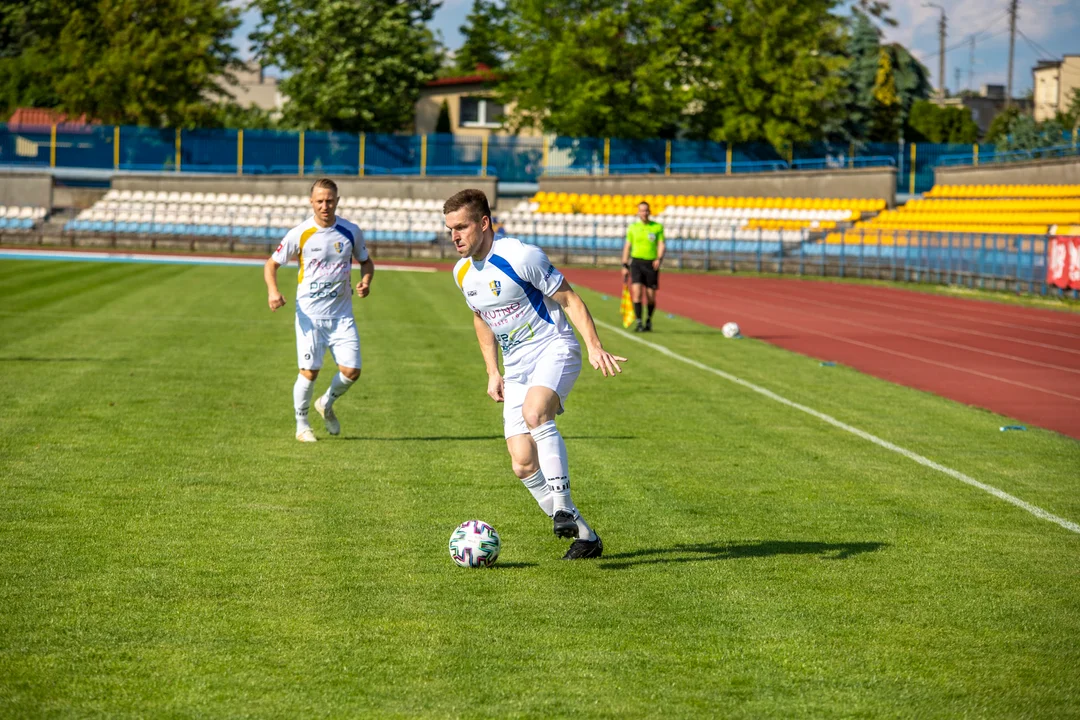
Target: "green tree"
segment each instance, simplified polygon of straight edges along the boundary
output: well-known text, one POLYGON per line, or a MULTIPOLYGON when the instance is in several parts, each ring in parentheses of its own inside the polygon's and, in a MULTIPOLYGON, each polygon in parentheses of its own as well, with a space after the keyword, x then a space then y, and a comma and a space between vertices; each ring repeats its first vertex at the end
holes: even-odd
POLYGON ((250 36, 257 57, 265 64, 277 66, 286 74, 279 87, 289 100, 284 109, 282 123, 296 128, 358 132, 395 132, 412 124, 415 104, 424 83, 433 77, 440 64, 435 39, 425 24, 431 20, 438 3, 428 0, 253 0, 252 6, 260 11, 262 21, 250 36))
POLYGON ((1014 120, 1022 114, 1019 108, 1015 104, 1005 108, 995 115, 987 131, 984 142, 997 145, 1005 141, 1009 133, 1010 126, 1014 120))
POLYGON ((1062 112, 1058 113, 1056 119, 1062 126, 1065 132, 1072 134, 1076 132, 1080 129, 1080 88, 1073 88, 1070 97, 1067 108, 1062 112))
POLYGON ((488 0, 473 0, 472 8, 464 24, 459 29, 464 38, 463 46, 456 52, 454 60, 457 71, 464 76, 475 73, 480 65, 494 71, 502 66, 502 48, 499 43, 503 36, 500 30, 505 14, 505 10, 495 3, 488 0))
POLYGON ((906 128, 910 114, 915 103, 929 98, 933 92, 928 69, 900 44, 887 44, 882 46, 883 51, 889 54, 897 93, 899 97, 898 122, 901 128, 906 128))
POLYGON ((195 125, 205 120, 210 113, 206 104, 227 99, 217 80, 235 66, 236 56, 229 39, 239 23, 239 10, 218 0, 37 0, 16 11, 7 0, 0 7, 0 35, 6 42, 0 58, 0 89, 5 107, 24 104, 57 108, 70 114, 87 114, 103 122, 154 125, 195 125))
POLYGON ((580 4, 554 4, 541 0, 507 0, 500 44, 515 48, 503 68, 498 90, 500 101, 516 103, 507 125, 513 129, 533 127, 568 136, 647 138, 673 134, 688 97, 680 87, 678 62, 682 51, 670 38, 671 18, 667 4, 656 0, 593 0, 580 4))
POLYGON ((869 137, 874 99, 873 94, 877 70, 881 53, 880 33, 867 14, 855 8, 850 17, 845 52, 849 62, 841 76, 845 82, 840 112, 835 116, 833 125, 827 128, 827 135, 846 142, 863 141, 869 137))
POLYGON ((706 12, 688 1, 677 20, 690 36, 694 55, 680 60, 693 104, 688 120, 689 131, 695 136, 730 142, 766 140, 776 148, 820 138, 843 110, 842 98, 845 80, 841 73, 848 63, 844 53, 843 20, 832 13, 837 4, 831 0, 730 0, 721 6, 710 4, 706 12))
POLYGON ((441 104, 435 127, 435 133, 447 134, 452 132, 452 127, 448 102, 444 99, 441 104))
POLYGON ((965 107, 947 106, 939 106, 931 101, 917 101, 913 107, 909 125, 909 133, 911 141, 920 142, 970 144, 978 141, 979 133, 978 127, 972 118, 970 109, 965 107))
POLYGON ((894 142, 898 139, 900 127, 900 118, 899 113, 901 104, 897 89, 891 61, 891 55, 883 50, 880 55, 873 91, 873 103, 871 116, 870 139, 874 141, 894 142))

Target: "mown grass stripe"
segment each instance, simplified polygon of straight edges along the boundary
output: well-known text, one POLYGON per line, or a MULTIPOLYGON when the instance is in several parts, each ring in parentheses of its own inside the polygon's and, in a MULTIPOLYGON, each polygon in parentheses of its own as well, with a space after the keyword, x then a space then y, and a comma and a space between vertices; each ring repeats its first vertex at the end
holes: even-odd
POLYGON ((967 475, 839 420, 829 415, 788 399, 769 390, 731 374, 679 354, 661 345, 643 339, 602 321, 596 320, 597 324, 672 358, 735 383, 784 405, 794 408, 925 466, 943 473, 966 484, 973 486, 1022 509, 1041 519, 1054 523, 1072 532, 1080 534, 1080 525, 1051 513, 997 488, 979 481, 967 475))

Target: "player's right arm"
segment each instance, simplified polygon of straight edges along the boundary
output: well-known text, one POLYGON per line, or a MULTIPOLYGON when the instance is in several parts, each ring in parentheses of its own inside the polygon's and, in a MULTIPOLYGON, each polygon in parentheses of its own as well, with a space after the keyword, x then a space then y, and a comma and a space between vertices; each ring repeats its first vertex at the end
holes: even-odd
POLYGON ((268 304, 271 310, 275 311, 286 304, 286 300, 279 290, 277 284, 276 274, 280 265, 272 258, 268 258, 264 266, 264 280, 267 286, 268 292, 268 304))
POLYGON ((286 304, 286 300, 279 290, 277 283, 277 271, 279 267, 293 259, 297 256, 298 250, 294 234, 291 230, 285 237, 264 265, 264 279, 268 292, 268 304, 271 310, 275 311, 286 304))
POLYGON ((503 402, 504 382, 498 366, 498 353, 495 335, 489 326, 479 314, 474 313, 474 327, 481 350, 488 378, 487 394, 497 402, 503 402))

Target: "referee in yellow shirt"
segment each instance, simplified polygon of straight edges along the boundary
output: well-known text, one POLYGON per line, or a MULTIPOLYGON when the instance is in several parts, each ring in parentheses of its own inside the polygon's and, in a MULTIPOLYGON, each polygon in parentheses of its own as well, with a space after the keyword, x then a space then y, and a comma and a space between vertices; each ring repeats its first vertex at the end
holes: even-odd
POLYGON ((644 201, 638 204, 638 219, 628 227, 626 239, 622 255, 622 272, 624 284, 629 281, 632 301, 637 322, 634 332, 648 332, 652 330, 651 319, 655 308, 659 271, 665 252, 664 232, 661 224, 650 220, 650 205, 644 201), (642 321, 642 290, 646 293, 648 313, 643 325, 642 321))

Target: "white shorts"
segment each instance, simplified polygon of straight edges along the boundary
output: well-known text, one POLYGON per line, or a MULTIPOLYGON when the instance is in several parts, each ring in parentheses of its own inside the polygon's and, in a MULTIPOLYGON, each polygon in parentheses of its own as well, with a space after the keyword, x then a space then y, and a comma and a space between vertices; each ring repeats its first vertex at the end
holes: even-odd
POLYGON ((504 378, 504 436, 508 438, 530 432, 523 418, 522 409, 527 392, 531 387, 538 386, 549 388, 557 393, 561 402, 557 414, 562 414, 568 397, 581 370, 581 352, 577 344, 571 345, 561 342, 555 342, 538 356, 532 364, 524 368, 516 368, 504 378))
POLYGON ((340 366, 361 369, 360 342, 354 319, 349 317, 326 319, 313 318, 297 313, 296 318, 297 355, 299 369, 314 370, 321 369, 325 352, 329 349, 336 363, 340 366))

